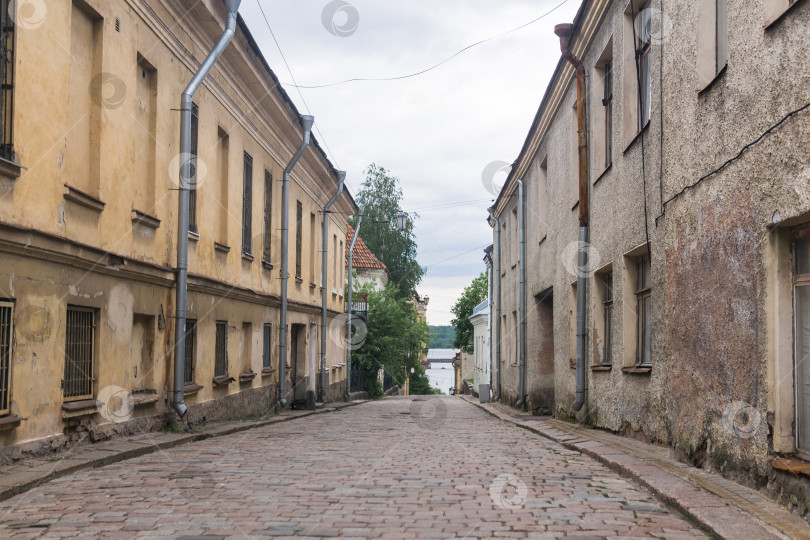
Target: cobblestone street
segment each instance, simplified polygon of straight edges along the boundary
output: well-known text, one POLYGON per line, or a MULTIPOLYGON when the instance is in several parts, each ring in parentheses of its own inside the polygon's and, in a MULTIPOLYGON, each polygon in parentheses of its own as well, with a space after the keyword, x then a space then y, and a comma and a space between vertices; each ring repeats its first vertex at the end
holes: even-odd
POLYGON ((388 399, 184 446, 58 479, 0 504, 0 536, 24 537, 243 536, 446 538, 451 537, 642 537, 667 538, 706 537, 688 522, 663 508, 649 493, 590 459, 544 438, 497 419, 458 398, 415 398, 388 399))

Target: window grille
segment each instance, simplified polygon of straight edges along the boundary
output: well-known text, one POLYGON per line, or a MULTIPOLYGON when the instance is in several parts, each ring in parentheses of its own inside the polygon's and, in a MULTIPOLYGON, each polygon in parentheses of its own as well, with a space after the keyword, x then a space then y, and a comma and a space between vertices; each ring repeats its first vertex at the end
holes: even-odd
POLYGON ((93 390, 94 337, 95 329, 94 311, 90 309, 77 307, 68 307, 67 312, 64 377, 63 382, 63 396, 72 400, 87 399, 92 398, 93 390))
POLYGON ((227 359, 227 321, 217 321, 216 326, 215 351, 215 377, 226 377, 228 372, 227 359))

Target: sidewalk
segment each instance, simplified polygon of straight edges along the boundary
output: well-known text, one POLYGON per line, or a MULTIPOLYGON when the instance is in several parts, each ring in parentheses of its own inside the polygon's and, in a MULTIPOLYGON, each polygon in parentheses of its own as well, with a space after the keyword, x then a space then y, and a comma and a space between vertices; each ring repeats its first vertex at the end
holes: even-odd
POLYGON ((63 452, 56 453, 46 458, 30 458, 13 465, 0 469, 0 501, 8 499, 44 483, 82 470, 100 467, 147 454, 214 437, 219 437, 255 428, 288 421, 317 414, 326 413, 364 403, 364 399, 345 403, 329 403, 323 408, 312 411, 298 410, 294 411, 286 410, 280 414, 269 419, 257 421, 235 421, 220 423, 213 423, 193 432, 153 432, 96 443, 81 444, 63 452))
POLYGON ((667 448, 545 417, 535 417, 498 403, 482 404, 470 396, 459 396, 503 421, 509 422, 556 441, 571 449, 592 457, 612 469, 635 480, 649 489, 661 500, 677 509, 720 538, 731 539, 762 539, 781 538, 810 539, 810 525, 760 493, 724 478, 671 459, 667 448))

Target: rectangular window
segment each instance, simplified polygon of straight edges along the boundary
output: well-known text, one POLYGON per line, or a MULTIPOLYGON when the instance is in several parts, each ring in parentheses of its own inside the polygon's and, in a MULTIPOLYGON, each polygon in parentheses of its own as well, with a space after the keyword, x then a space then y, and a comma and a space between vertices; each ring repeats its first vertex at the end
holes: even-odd
POLYGON ((263 366, 263 370, 269 371, 271 368, 271 355, 272 333, 272 328, 270 323, 265 323, 263 327, 263 351, 262 356, 263 366))
POLYGON ((624 140, 626 145, 630 144, 650 120, 651 106, 651 48, 653 39, 652 14, 649 1, 631 0, 625 12, 624 35, 624 89, 623 96, 624 124, 624 140))
POLYGON ((185 351, 184 374, 184 384, 191 384, 194 382, 195 370, 196 348, 196 320, 191 319, 187 319, 185 325, 185 351))
POLYGON ((570 203, 572 208, 577 206, 579 199, 579 142, 578 125, 577 104, 575 103, 571 110, 570 161, 570 175, 569 188, 571 200, 570 203))
POLYGON ((336 233, 333 237, 333 274, 332 272, 333 280, 333 294, 336 294, 337 290, 337 258, 338 260, 337 253, 338 253, 337 248, 337 237, 336 233))
POLYGON ((547 165, 547 156, 540 163, 538 169, 538 193, 539 219, 537 220, 538 234, 541 241, 546 238, 549 226, 548 224, 549 214, 548 176, 547 165))
POLYGON ((301 280, 302 278, 302 247, 303 209, 301 201, 297 201, 296 210, 296 243, 295 252, 296 256, 295 263, 295 275, 296 279, 301 280))
POLYGON ((801 452, 810 453, 810 417, 807 412, 810 408, 810 239, 807 229, 796 231, 794 242, 794 266, 793 271, 795 338, 794 368, 795 378, 795 426, 796 448, 801 452))
POLYGON ((576 368, 577 351, 576 347, 577 339, 577 315, 578 311, 577 294, 577 281, 571 283, 571 291, 569 311, 569 367, 576 368))
POLYGON ((707 87, 726 66, 728 53, 727 48, 728 29, 727 0, 700 0, 698 6, 698 18, 697 29, 698 45, 696 50, 697 59, 698 91, 702 90, 707 87))
POLYGON ((13 140, 13 115, 14 105, 13 100, 14 94, 15 41, 16 29, 9 9, 17 8, 17 3, 12 0, 1 0, 0 5, 0 26, 4 30, 0 36, 0 49, 3 53, 0 63, 0 105, 0 151, 0 157, 10 161, 14 161, 13 140))
POLYGON ((138 53, 136 68, 136 89, 137 109, 134 116, 136 126, 135 135, 135 154, 137 158, 134 163, 135 171, 134 183, 136 190, 133 208, 154 216, 155 212, 155 175, 157 112, 157 73, 154 67, 142 56, 138 53))
POLYGON ((227 321, 217 321, 216 324, 215 347, 215 366, 214 377, 227 377, 228 371, 227 348, 227 321))
POLYGON ((8 415, 10 411, 11 381, 11 361, 13 330, 13 303, 4 301, 0 303, 0 415, 8 415))
POLYGON ((263 243, 263 262, 266 264, 271 264, 272 240, 272 175, 269 171, 265 170, 264 183, 264 220, 263 243))
POLYGON ((636 16, 639 23, 637 26, 636 42, 638 79, 640 87, 639 106, 639 119, 638 130, 642 130, 650 120, 651 108, 651 88, 650 57, 652 34, 652 10, 647 6, 636 16))
POLYGON ((604 96, 602 102, 605 117, 604 122, 604 134, 605 156, 604 164, 605 168, 609 167, 612 162, 612 126, 613 80, 613 68, 611 62, 606 62, 603 68, 604 76, 603 88, 604 96))
MULTIPOLYGON (((338 285, 338 294, 342 297, 344 293, 345 281, 345 265, 339 264, 340 279, 338 285)), ((345 258, 344 244, 342 240, 339 243, 339 251, 340 257, 335 258, 342 262, 345 258)))
POLYGON ((310 270, 310 284, 316 284, 316 258, 317 260, 316 252, 316 234, 317 230, 316 223, 316 217, 314 213, 311 213, 310 218, 310 270))
POLYGON ((765 0, 765 26, 766 28, 779 20, 792 7, 799 4, 801 0, 765 0))
POLYGON ((94 310, 80 307, 68 307, 66 323, 65 359, 63 385, 63 396, 68 399, 73 400, 87 399, 92 398, 94 377, 94 339, 95 335, 94 310))
POLYGON ((603 298, 603 346, 600 360, 602 365, 612 365, 612 339, 613 317, 613 275, 611 271, 602 276, 603 298))
POLYGON ((648 255, 643 255, 637 259, 636 282, 637 331, 637 340, 636 365, 641 366, 647 366, 651 364, 651 325, 652 321, 651 302, 651 270, 650 259, 648 255))
POLYGON ((197 222, 197 167, 198 145, 199 117, 199 107, 192 101, 190 144, 190 162, 191 168, 189 180, 189 231, 198 233, 197 222))
POLYGON ((252 188, 253 166, 253 159, 251 155, 244 151, 243 188, 243 210, 242 219, 243 223, 242 230, 242 253, 246 255, 252 255, 252 188))
POLYGON ((511 253, 511 265, 514 269, 518 263, 519 253, 518 220, 518 210, 516 206, 511 213, 510 249, 511 253))
POLYGON ((223 245, 228 245, 228 223, 230 216, 228 209, 229 203, 229 191, 228 187, 229 169, 229 134, 219 126, 218 131, 217 171, 219 178, 219 228, 217 241, 223 245))

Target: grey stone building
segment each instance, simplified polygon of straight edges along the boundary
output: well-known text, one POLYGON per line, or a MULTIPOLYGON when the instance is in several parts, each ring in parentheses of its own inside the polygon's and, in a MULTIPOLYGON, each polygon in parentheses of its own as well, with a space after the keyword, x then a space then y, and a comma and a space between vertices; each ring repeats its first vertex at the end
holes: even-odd
POLYGON ((810 39, 810 9, 806 1, 772 0, 628 1, 584 0, 571 29, 570 51, 582 64, 585 138, 578 140, 576 75, 573 62, 561 57, 524 144, 491 213, 500 271, 494 278, 493 322, 500 326, 500 341, 492 339, 496 389, 501 401, 667 445, 682 459, 767 489, 805 514, 808 483, 800 471, 810 456, 810 292, 810 235, 801 225, 810 222, 810 108, 810 61, 804 52, 810 39), (584 367, 584 406, 576 411, 577 356, 584 367), (582 200, 578 189, 580 169, 578 146, 585 143, 585 196, 582 200), (584 305, 581 345, 577 351, 577 315, 584 305), (588 227, 584 244, 578 235, 583 224, 588 227))

